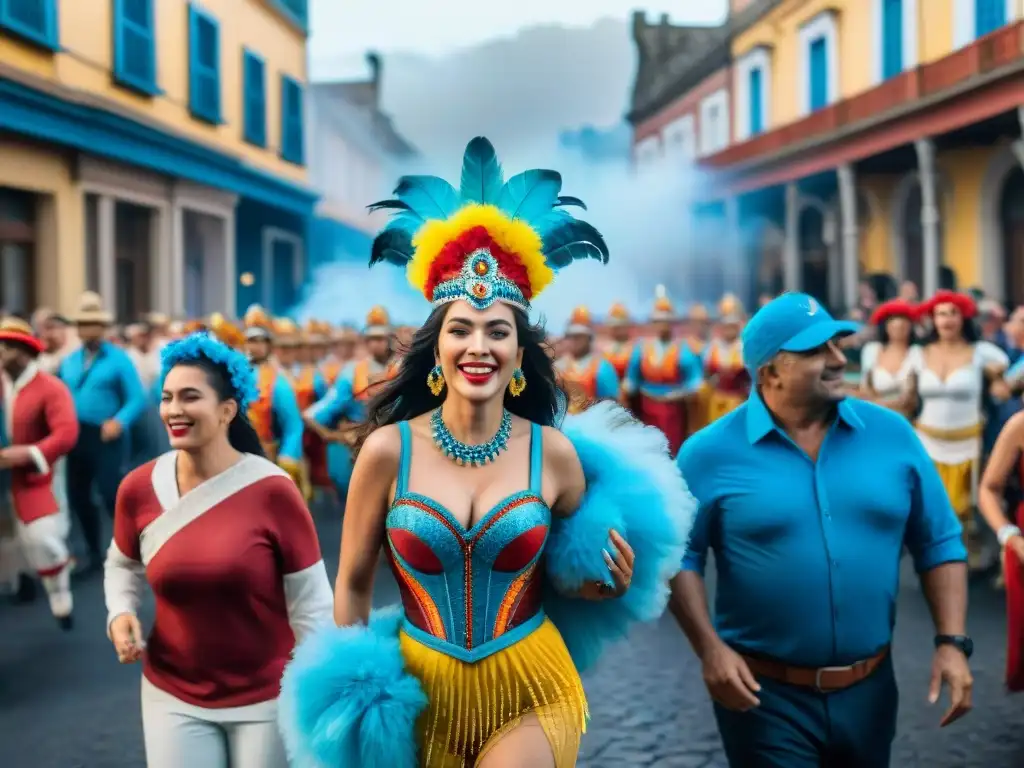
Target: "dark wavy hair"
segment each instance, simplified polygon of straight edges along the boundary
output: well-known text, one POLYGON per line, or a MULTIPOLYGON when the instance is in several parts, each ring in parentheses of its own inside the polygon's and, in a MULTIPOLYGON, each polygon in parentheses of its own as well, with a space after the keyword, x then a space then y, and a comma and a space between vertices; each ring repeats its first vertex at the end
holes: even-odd
MULTIPOLYGON (((208 382, 220 401, 233 400, 238 401, 238 396, 233 386, 230 373, 226 365, 212 361, 205 357, 201 356, 179 362, 173 367, 184 366, 193 367, 203 372, 208 382)), ((240 406, 228 427, 228 439, 231 446, 239 452, 265 457, 265 453, 261 442, 245 411, 240 406)))
MULTIPOLYGON (((981 330, 976 318, 969 318, 964 317, 962 320, 962 334, 965 341, 972 344, 982 340, 982 335, 981 330)), ((934 326, 934 321, 932 321, 929 328, 923 337, 920 343, 926 345, 938 341, 939 337, 937 329, 934 326)))
MULTIPOLYGON (((428 375, 434 367, 441 330, 451 303, 435 309, 414 335, 411 345, 404 355, 397 375, 381 389, 368 405, 366 420, 357 434, 354 453, 356 457, 368 435, 383 426, 411 419, 435 409, 443 402, 447 388, 438 396, 433 396, 426 383, 428 375)), ((519 417, 544 426, 553 426, 567 396, 558 381, 546 343, 546 333, 540 324, 531 324, 526 313, 512 306, 519 347, 524 349, 521 368, 528 385, 518 398, 505 391, 504 404, 508 411, 519 417)))

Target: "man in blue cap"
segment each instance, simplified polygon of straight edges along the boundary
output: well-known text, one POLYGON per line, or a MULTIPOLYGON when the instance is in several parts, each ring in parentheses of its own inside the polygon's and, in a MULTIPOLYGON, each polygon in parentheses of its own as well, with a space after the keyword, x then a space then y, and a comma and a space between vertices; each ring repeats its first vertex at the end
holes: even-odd
POLYGON ((951 723, 971 709, 970 639, 966 634, 966 555, 958 522, 935 469, 908 422, 894 411, 844 396, 843 374, 846 362, 837 339, 858 330, 855 323, 834 320, 812 296, 790 292, 770 301, 753 316, 742 333, 744 362, 755 385, 746 403, 689 439, 677 457, 700 507, 681 573, 673 580, 670 607, 700 658, 729 764, 737 768, 816 768, 820 765, 887 767, 895 730, 898 696, 889 650, 895 615, 901 552, 904 542, 911 553, 936 624, 930 700, 936 702, 943 682, 950 688, 950 706, 940 725, 951 723), (703 575, 708 547, 714 550, 718 574, 714 624, 709 615, 703 575))

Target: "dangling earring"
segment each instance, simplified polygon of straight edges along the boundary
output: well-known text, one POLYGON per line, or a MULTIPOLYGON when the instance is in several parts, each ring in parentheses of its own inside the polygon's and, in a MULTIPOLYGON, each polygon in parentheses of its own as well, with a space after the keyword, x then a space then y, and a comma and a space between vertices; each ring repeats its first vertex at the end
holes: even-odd
POLYGON ((426 380, 427 386, 433 396, 437 397, 441 395, 445 385, 445 381, 442 369, 440 365, 436 365, 429 373, 426 380))
POLYGON ((527 384, 526 378, 521 368, 517 367, 514 371, 508 386, 509 393, 513 397, 517 397, 521 395, 526 388, 527 384))

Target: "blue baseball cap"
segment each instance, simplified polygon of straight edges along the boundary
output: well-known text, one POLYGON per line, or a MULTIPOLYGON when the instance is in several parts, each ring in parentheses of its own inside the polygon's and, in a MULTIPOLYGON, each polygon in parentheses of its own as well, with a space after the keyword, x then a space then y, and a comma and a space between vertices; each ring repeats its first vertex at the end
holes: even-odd
POLYGON ((801 293, 786 293, 777 297, 759 309, 747 323, 741 334, 744 366, 753 372, 765 365, 781 351, 802 352, 811 350, 838 336, 851 334, 860 330, 860 324, 849 321, 837 321, 811 296, 801 293))

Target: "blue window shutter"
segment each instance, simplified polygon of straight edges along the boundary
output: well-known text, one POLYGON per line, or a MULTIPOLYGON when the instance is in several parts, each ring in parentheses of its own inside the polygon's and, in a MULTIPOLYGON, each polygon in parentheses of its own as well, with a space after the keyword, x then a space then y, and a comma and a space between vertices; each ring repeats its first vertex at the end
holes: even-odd
POLYGON ((216 19, 192 5, 189 10, 190 22, 189 54, 190 58, 190 110, 195 117, 210 123, 221 124, 220 62, 219 27, 216 19))
POLYGON ((153 0, 114 0, 114 79, 121 84, 146 94, 158 94, 156 66, 156 46, 154 24, 153 0))
POLYGON ((809 54, 809 70, 810 110, 815 111, 823 108, 829 104, 828 83, 828 54, 826 38, 820 37, 811 42, 809 54))
POLYGON ((59 49, 59 33, 58 0, 0 0, 0 28, 30 42, 55 51, 59 49))
POLYGON ((888 79, 896 76, 903 72, 904 66, 903 38, 904 34, 903 23, 903 0, 883 0, 882 18, 883 30, 882 68, 883 78, 888 79))
POLYGON ((974 0, 975 12, 975 32, 978 37, 988 34, 1002 27, 1007 23, 1006 12, 1006 0, 974 0))
POLYGON ((763 110, 764 106, 763 85, 763 70, 759 66, 749 72, 749 108, 750 134, 754 136, 764 131, 764 119, 763 110))
POLYGON ((281 155, 286 161, 301 165, 304 161, 304 127, 303 96, 302 87, 294 80, 286 76, 282 76, 281 113, 281 155))
POLYGON ((265 65, 262 59, 246 49, 243 54, 243 94, 244 110, 243 121, 244 127, 243 136, 246 141, 257 146, 266 147, 266 94, 265 65))

